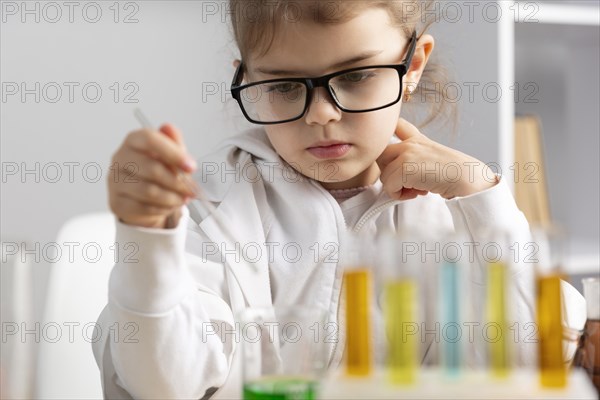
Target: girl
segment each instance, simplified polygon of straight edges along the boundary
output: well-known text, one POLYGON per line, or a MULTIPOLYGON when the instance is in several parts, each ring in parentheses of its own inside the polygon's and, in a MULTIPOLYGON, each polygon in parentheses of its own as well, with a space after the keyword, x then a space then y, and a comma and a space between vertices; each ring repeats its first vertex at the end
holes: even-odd
MULTIPOLYGON (((235 315, 245 307, 299 305, 325 308, 336 321, 342 274, 336 263, 327 262, 327 244, 337 244, 346 229, 375 235, 378 231, 420 228, 432 232, 444 229, 465 230, 477 241, 477 229, 483 226, 508 230, 525 242, 529 236, 528 222, 517 208, 504 179, 487 171, 481 161, 430 140, 408 121, 400 117, 402 104, 419 95, 423 80, 436 71, 427 67, 435 42, 420 19, 424 1, 287 2, 231 0, 230 4, 233 29, 242 60, 236 60, 232 91, 244 114, 257 128, 224 141, 221 147, 197 166, 186 150, 181 133, 171 125, 161 126, 160 132, 144 129, 130 133, 112 159, 121 166, 133 161, 138 167, 136 184, 110 177, 109 186, 110 206, 117 218, 117 241, 139 244, 137 263, 116 263, 109 282, 109 303, 98 320, 103 328, 133 323, 137 327, 135 344, 110 335, 93 345, 107 397, 178 398, 239 397, 241 384, 236 362, 235 315), (203 172, 197 182, 206 198, 216 206, 219 217, 234 230, 236 243, 232 243, 182 179, 175 179, 177 170, 203 172), (251 262, 236 256, 235 250, 249 244, 260 249, 261 256, 251 262), (447 165, 459 166, 458 173, 447 179, 438 172, 447 165), (292 243, 300 256, 292 259, 281 249, 292 243), (205 328, 212 322, 218 331, 205 328)), ((518 321, 533 322, 532 265, 516 265, 518 321)), ((340 362, 342 345, 329 361, 334 368, 340 362)), ((444 104, 433 104, 433 116, 442 114, 444 104)), ((522 356, 532 354, 525 344, 519 344, 522 356)))

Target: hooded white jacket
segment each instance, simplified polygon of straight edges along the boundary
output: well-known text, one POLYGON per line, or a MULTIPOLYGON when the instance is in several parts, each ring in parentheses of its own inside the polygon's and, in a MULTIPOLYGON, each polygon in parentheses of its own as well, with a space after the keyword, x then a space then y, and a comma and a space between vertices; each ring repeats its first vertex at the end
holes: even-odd
MULTIPOLYGON (((236 313, 248 306, 280 306, 300 304, 329 310, 330 317, 337 318, 342 276, 337 263, 326 262, 346 230, 375 234, 384 230, 417 229, 433 233, 453 229, 465 232, 477 243, 480 227, 507 229, 520 244, 529 242, 529 227, 503 180, 492 188, 470 196, 446 200, 433 193, 406 201, 393 200, 383 192, 379 181, 368 191, 357 195, 372 204, 362 208, 353 206, 354 197, 340 204, 315 181, 294 172, 272 148, 263 129, 257 128, 226 140, 217 150, 199 163, 202 174, 197 180, 206 196, 216 207, 221 219, 232 228, 239 251, 253 260, 236 259, 235 246, 201 205, 193 203, 187 208, 175 229, 140 228, 117 223, 116 242, 121 243, 135 242, 140 248, 135 262, 120 261, 114 266, 109 283, 109 302, 98 319, 103 338, 92 345, 101 373, 106 398, 241 398, 241 375, 234 331, 236 313)), ((515 310, 523 337, 532 333, 523 326, 534 321, 533 264, 520 263, 513 266, 515 310)), ((534 345, 521 339, 517 345, 522 362, 535 363, 534 345)), ((341 328, 339 342, 329 363, 334 367, 341 361, 344 337, 341 328)), ((571 295, 564 304, 581 307, 582 296, 571 295)), ((482 292, 485 283, 476 279, 474 296, 482 292)))

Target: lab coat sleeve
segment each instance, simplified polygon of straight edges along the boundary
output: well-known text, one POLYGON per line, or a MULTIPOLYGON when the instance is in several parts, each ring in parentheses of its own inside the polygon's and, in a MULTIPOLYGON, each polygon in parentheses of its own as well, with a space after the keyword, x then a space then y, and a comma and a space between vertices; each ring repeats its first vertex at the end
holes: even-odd
MULTIPOLYGON (((512 279, 511 298, 514 312, 513 320, 517 325, 508 333, 512 342, 516 344, 519 364, 532 366, 536 363, 537 329, 535 317, 535 266, 532 255, 532 238, 527 219, 517 206, 504 177, 491 188, 475 194, 446 201, 457 230, 468 232, 474 242, 479 244, 475 253, 477 263, 482 269, 487 265, 483 257, 482 247, 491 240, 486 234, 492 230, 509 232, 512 248, 503 247, 502 251, 515 261, 511 266, 512 279)), ((563 323, 567 328, 578 330, 582 328, 580 319, 571 317, 579 314, 584 298, 575 290, 564 290, 571 285, 562 281, 563 323)), ((481 270, 475 282, 476 290, 480 290, 480 295, 485 289, 485 273, 481 270)), ((564 357, 568 362, 574 356, 574 347, 565 343, 564 357)), ((483 301, 478 304, 481 309, 483 301)))
MULTIPOLYGON (((231 309, 223 297, 214 291, 214 285, 205 285, 195 281, 190 271, 189 262, 204 262, 203 268, 210 270, 211 262, 196 255, 185 254, 185 245, 189 216, 187 209, 183 208, 183 216, 175 229, 149 229, 130 226, 117 222, 117 243, 132 243, 138 250, 128 261, 118 260, 111 273, 109 284, 109 300, 99 319, 99 327, 103 329, 105 339, 94 343, 94 353, 101 372, 105 398, 200 398, 210 396, 227 378, 234 346, 222 333, 233 330, 234 323, 231 309)), ((214 264, 215 270, 221 270, 223 266, 214 264)), ((204 279, 212 279, 209 274, 204 279)))

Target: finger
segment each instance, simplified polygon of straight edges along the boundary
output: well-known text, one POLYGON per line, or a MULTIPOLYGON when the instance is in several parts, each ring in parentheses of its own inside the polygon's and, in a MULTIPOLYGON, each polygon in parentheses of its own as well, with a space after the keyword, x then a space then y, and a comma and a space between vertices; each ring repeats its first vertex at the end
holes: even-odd
POLYGON ((196 167, 195 161, 186 154, 185 149, 169 137, 161 132, 146 129, 132 132, 126 139, 126 145, 132 149, 155 158, 170 167, 183 170, 191 173, 196 167))
POLYGON ((126 217, 122 219, 128 219, 145 217, 166 216, 170 215, 173 211, 173 208, 166 208, 143 202, 125 195, 119 196, 119 214, 126 217))
MULTIPOLYGON (((180 145, 184 150, 187 155, 187 150, 181 132, 174 126, 170 124, 165 124, 160 127, 160 132, 166 135, 180 145)), ((198 195, 199 189, 197 185, 194 180, 190 177, 180 173, 176 173, 176 178, 178 185, 185 187, 187 192, 189 192, 192 197, 196 197, 198 195)), ((191 162, 190 166, 194 168, 193 169, 197 168, 195 161, 188 155, 188 157, 191 162)))
POLYGON ((397 198, 400 200, 408 200, 413 199, 419 196, 421 191, 416 189, 408 188, 403 188, 400 192, 398 192, 399 196, 397 198))
POLYGON ((389 164, 401 156, 404 146, 401 146, 401 143, 394 144, 388 145, 376 160, 377 165, 378 165, 383 177, 383 174, 387 168, 389 164))
POLYGON ((405 168, 406 164, 399 159, 388 166, 380 178, 383 185, 384 190, 391 195, 392 194, 404 189, 408 189, 417 190, 424 193, 428 192, 428 188, 427 183, 422 181, 419 174, 411 173, 411 168, 405 168))
MULTIPOLYGON (((376 161, 381 171, 383 171, 387 166, 390 163, 400 155, 404 147, 401 142, 396 144, 388 145, 382 154, 380 155, 376 161)), ((394 134, 403 141, 411 138, 424 136, 414 125, 402 118, 399 118, 394 134)))
POLYGON ((412 188, 403 188, 398 191, 394 192, 390 194, 390 197, 394 198, 398 200, 408 200, 416 198, 416 197, 428 194, 429 192, 412 188))
POLYGON ((129 198, 161 208, 167 208, 171 209, 178 206, 184 205, 186 201, 186 196, 163 188, 155 183, 145 181, 141 181, 137 183, 131 183, 120 185, 118 189, 118 194, 129 198))
POLYGON ((413 199, 419 196, 423 196, 428 194, 430 192, 426 191, 412 188, 405 188, 402 190, 402 194, 399 199, 404 200, 413 199))
POLYGON ((395 134, 399 139, 404 140, 411 139, 409 138, 423 136, 423 134, 412 124, 403 118, 399 118, 398 122, 396 127, 395 134))
POLYGON ((194 197, 196 193, 192 187, 179 177, 183 176, 168 168, 164 164, 141 153, 133 152, 128 158, 130 161, 121 167, 121 172, 125 172, 126 175, 121 174, 121 176, 128 176, 133 179, 121 180, 125 183, 141 180, 157 184, 167 190, 176 192, 183 196, 194 197))
POLYGON ((395 180, 404 184, 406 184, 406 178, 403 176, 405 171, 404 170, 408 165, 403 159, 401 155, 395 155, 394 153, 393 158, 388 155, 384 156, 384 158, 388 156, 388 160, 383 160, 382 165, 389 161, 382 170, 380 176, 381 182, 385 185, 388 181, 395 180))
POLYGON ((161 132, 170 138, 178 144, 187 152, 181 132, 174 126, 174 125, 166 123, 168 124, 163 124, 159 129, 160 133, 161 132))
MULTIPOLYGON (((180 131, 174 126, 170 124, 165 124, 161 126, 160 131, 166 135, 180 145, 184 150, 187 155, 187 150, 184 143, 183 137, 180 131)), ((199 188, 195 182, 190 176, 179 173, 177 173, 176 178, 179 185, 183 185, 189 193, 191 191, 191 197, 197 197, 199 190, 199 188)), ((193 169, 197 168, 195 161, 191 157, 187 156, 192 162, 193 169)))

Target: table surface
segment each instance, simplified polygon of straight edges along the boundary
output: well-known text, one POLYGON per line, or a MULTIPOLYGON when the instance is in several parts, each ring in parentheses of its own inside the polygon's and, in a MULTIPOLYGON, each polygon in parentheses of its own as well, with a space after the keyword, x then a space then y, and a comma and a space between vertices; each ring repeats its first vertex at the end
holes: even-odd
POLYGON ((515 369, 506 379, 495 378, 485 371, 465 371, 460 378, 453 380, 446 376, 438 369, 421 369, 416 384, 409 386, 393 386, 388 382, 384 371, 376 371, 371 378, 356 378, 345 376, 342 372, 337 372, 322 382, 319 399, 399 399, 403 398, 418 399, 499 399, 598 399, 597 392, 584 371, 580 370, 571 371, 568 378, 568 387, 560 389, 551 389, 540 387, 538 371, 527 369, 515 369))

